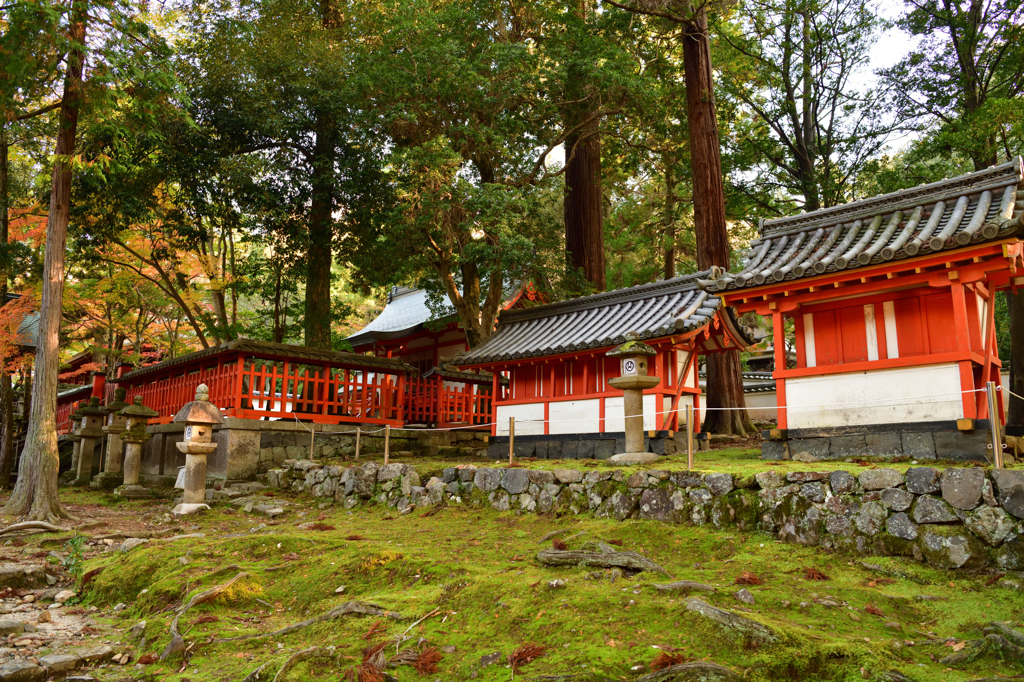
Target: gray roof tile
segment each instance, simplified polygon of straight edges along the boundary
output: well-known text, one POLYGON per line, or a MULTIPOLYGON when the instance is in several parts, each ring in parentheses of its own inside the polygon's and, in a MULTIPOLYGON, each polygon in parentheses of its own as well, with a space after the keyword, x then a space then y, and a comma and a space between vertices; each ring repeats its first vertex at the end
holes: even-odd
POLYGON ((1024 161, 1019 157, 1012 161, 977 172, 913 188, 799 215, 763 222, 760 238, 751 243, 742 269, 734 273, 714 273, 716 277, 698 280, 697 286, 709 292, 741 289, 955 249, 982 242, 1002 239, 1024 229, 1024 161))

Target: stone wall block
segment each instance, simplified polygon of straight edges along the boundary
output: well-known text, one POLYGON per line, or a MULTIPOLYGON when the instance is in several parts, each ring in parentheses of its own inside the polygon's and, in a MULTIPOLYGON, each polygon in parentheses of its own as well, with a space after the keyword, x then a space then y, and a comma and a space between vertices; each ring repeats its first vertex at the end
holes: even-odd
POLYGON ((934 493, 940 491, 940 483, 941 479, 939 471, 931 467, 914 467, 908 469, 906 475, 906 486, 909 491, 917 495, 934 493))
POLYGON ((965 511, 973 509, 981 503, 985 474, 984 470, 978 468, 962 469, 949 468, 944 471, 941 477, 941 489, 943 499, 954 508, 965 511))
POLYGON ((913 460, 934 460, 936 456, 934 441, 930 432, 923 433, 904 433, 900 434, 901 438, 903 456, 908 457, 913 460))
POLYGON ((942 500, 930 495, 920 495, 912 506, 911 516, 918 524, 932 524, 958 522, 959 518, 951 507, 942 500))
POLYGON ((872 491, 901 486, 904 482, 903 475, 900 471, 889 468, 881 468, 877 469, 870 469, 861 473, 858 478, 861 485, 866 491, 872 491))
POLYGON ((914 499, 914 495, 908 491, 897 488, 887 488, 879 491, 879 502, 889 510, 897 512, 902 512, 909 509, 914 499))
POLYGON ((1015 520, 1002 509, 995 507, 989 507, 985 506, 968 516, 964 522, 968 529, 991 546, 999 546, 1014 529, 1016 525, 1015 520))
POLYGON ((704 483, 713 495, 720 496, 728 494, 733 488, 733 480, 731 474, 717 473, 709 473, 704 476, 704 483))

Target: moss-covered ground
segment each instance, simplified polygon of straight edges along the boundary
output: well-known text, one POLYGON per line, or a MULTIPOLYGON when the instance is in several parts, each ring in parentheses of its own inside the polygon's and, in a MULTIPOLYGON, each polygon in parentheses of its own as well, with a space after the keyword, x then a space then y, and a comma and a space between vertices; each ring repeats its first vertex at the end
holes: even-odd
MULTIPOLYGON (((129 552, 98 552, 86 560, 82 602, 99 607, 111 641, 130 646, 129 628, 145 619, 145 644, 135 644, 135 654, 159 653, 169 641, 168 626, 175 610, 195 594, 244 572, 249 575, 214 602, 195 607, 180 620, 188 651, 130 672, 137 677, 165 680, 241 680, 264 663, 268 681, 292 654, 313 646, 328 648, 329 656, 295 665, 283 679, 342 679, 370 645, 388 641, 386 652, 417 646, 422 638, 443 652, 437 672, 423 677, 408 665, 390 671, 401 680, 587 679, 632 680, 646 671, 660 651, 719 662, 750 680, 880 680, 896 669, 912 680, 958 681, 1024 673, 1012 664, 988 656, 956 670, 938 661, 994 619, 1023 624, 1024 593, 988 584, 991 576, 933 570, 906 559, 857 557, 779 543, 768 535, 651 523, 515 514, 463 507, 421 508, 403 516, 386 507, 322 508, 309 498, 289 496, 289 512, 273 521, 224 506, 181 521, 166 522, 167 502, 112 502, 98 493, 65 493, 74 511, 91 510, 130 521, 132 531, 148 530, 158 536, 200 534, 204 536, 153 540, 129 552), (783 635, 781 645, 749 647, 685 610, 686 595, 658 592, 652 585, 669 581, 665 576, 643 574, 611 580, 610 572, 591 568, 545 568, 535 558, 545 534, 563 528, 570 548, 598 538, 642 553, 668 570, 674 580, 695 580, 718 588, 708 601, 765 623, 783 635), (332 609, 349 600, 372 602, 402 615, 401 620, 353 614, 278 637, 217 644, 214 639, 275 630, 332 609), (504 658, 525 643, 545 647, 544 655, 513 674, 504 658), (750 606, 737 602, 735 581, 746 571, 764 582, 746 586, 756 601, 750 606), (499 651, 500 662, 481 668, 481 657, 499 651), (827 580, 808 580, 807 569, 817 569, 827 580), (301 530, 298 524, 316 522, 322 530, 301 530), (117 602, 128 607, 114 614, 117 602)), ((65 537, 31 536, 23 553, 60 546, 65 537)), ((127 668, 112 667, 91 672, 98 679, 124 679, 127 668)))

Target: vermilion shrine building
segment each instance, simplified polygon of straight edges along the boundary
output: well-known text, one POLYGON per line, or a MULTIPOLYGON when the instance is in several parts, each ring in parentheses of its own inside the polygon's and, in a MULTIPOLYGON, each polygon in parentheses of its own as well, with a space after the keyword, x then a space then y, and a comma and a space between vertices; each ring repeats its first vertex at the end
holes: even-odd
POLYGON ((493 454, 506 450, 510 416, 515 418, 515 448, 518 455, 552 458, 607 458, 624 447, 623 391, 612 388, 607 380, 620 376, 620 360, 606 356, 607 351, 624 342, 631 331, 658 352, 648 362, 648 374, 662 378, 661 384, 644 392, 644 427, 648 432, 648 447, 659 453, 675 452, 674 435, 681 427, 686 403, 699 408, 698 355, 745 347, 751 343, 731 311, 721 308, 722 298, 697 288, 697 274, 527 309, 502 312, 497 329, 490 339, 454 360, 463 368, 486 371, 493 375, 493 454))
POLYGON ((1024 263, 1020 238, 1022 162, 1018 160, 960 177, 762 224, 760 238, 752 243, 741 271, 707 274, 698 285, 741 313, 752 311, 771 319, 775 337, 793 339, 797 352, 796 368, 786 368, 781 358, 776 361, 779 428, 763 448, 767 457, 788 457, 803 453, 823 459, 863 455, 903 455, 921 458, 981 458, 988 448, 986 382, 1000 383, 993 303, 997 291, 1024 284, 1024 263))

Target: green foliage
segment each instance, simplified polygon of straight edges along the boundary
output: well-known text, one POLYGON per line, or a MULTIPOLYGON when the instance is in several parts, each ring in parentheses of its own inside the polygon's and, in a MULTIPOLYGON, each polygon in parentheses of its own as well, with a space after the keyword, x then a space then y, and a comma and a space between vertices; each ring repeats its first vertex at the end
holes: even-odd
POLYGON ((76 583, 80 580, 84 571, 84 551, 85 537, 76 532, 64 545, 67 555, 63 561, 62 565, 74 579, 76 583))

